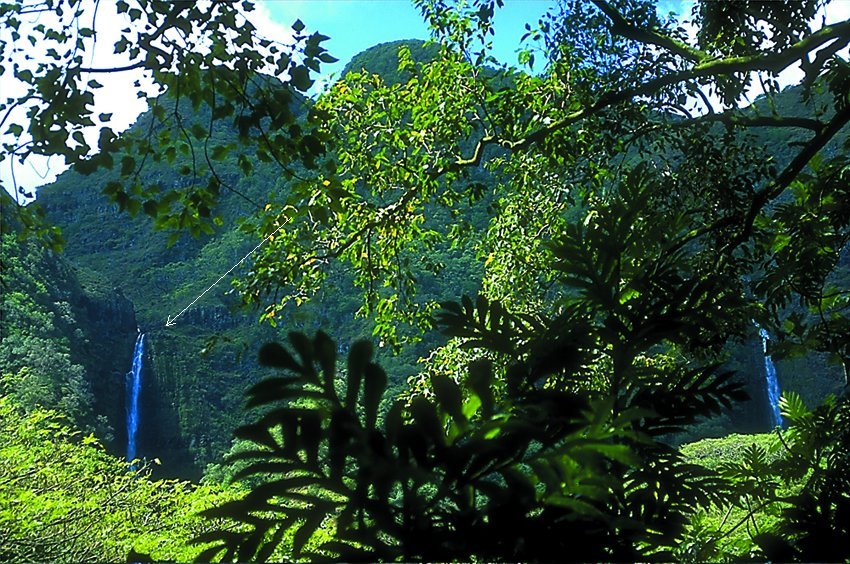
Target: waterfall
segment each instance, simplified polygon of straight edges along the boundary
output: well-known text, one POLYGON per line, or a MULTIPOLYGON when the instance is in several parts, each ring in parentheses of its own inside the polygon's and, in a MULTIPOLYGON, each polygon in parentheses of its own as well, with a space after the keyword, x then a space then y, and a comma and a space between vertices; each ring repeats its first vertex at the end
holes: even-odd
POLYGON ((764 357, 764 362, 766 377, 767 393, 770 406, 771 428, 784 425, 779 409, 780 389, 774 364, 768 350, 770 337, 767 331, 757 325, 762 341, 764 357))
POLYGON ((144 333, 139 332, 134 348, 132 366, 131 370, 127 375, 127 397, 128 401, 127 412, 127 460, 131 461, 136 458, 136 436, 138 428, 138 408, 141 385, 142 369, 144 349, 144 333))

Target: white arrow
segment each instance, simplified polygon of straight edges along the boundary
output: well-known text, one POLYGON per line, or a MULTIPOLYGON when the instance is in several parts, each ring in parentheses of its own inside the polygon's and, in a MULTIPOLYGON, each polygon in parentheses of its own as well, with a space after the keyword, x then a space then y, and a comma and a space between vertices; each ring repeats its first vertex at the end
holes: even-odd
POLYGON ((252 254, 256 251, 268 240, 274 235, 283 227, 285 226, 289 219, 287 218, 285 222, 269 235, 224 274, 198 296, 187 306, 174 317, 168 316, 165 326, 170 327, 174 325, 177 318, 178 318, 193 305, 211 289, 243 262, 252 254))

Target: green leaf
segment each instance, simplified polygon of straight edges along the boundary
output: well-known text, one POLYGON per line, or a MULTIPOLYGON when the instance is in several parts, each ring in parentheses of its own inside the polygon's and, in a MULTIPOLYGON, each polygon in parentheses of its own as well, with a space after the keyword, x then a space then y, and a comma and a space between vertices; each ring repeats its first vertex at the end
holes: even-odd
POLYGON ((314 353, 312 340, 302 333, 298 332, 289 332, 288 339, 299 356, 301 361, 300 372, 307 382, 320 385, 314 365, 314 353))
POLYGON ((290 370, 297 371, 301 368, 293 357, 280 344, 273 343, 267 343, 260 348, 258 361, 261 365, 290 370))
POLYGON ((167 247, 169 248, 173 246, 180 238, 181 236, 181 232, 177 231, 176 232, 172 232, 169 236, 167 242, 167 247))
POLYGON ((797 392, 791 391, 785 391, 780 398, 779 405, 782 415, 793 421, 798 422, 810 415, 811 413, 806 407, 801 397, 797 392))
POLYGON ((121 160, 121 169, 120 174, 123 176, 128 176, 135 171, 136 161, 132 156, 124 156, 121 160))
POLYGON ((207 137, 208 133, 207 129, 197 123, 191 125, 190 131, 195 138, 199 139, 203 139, 207 137))
POLYGON ((137 199, 133 198, 129 198, 126 203, 126 208, 128 212, 132 217, 138 214, 142 207, 141 202, 137 199))
POLYGON ((321 524, 325 516, 325 515, 315 510, 313 513, 295 533, 293 536, 293 550, 294 554, 299 555, 307 543, 321 524))
POLYGON ((493 378, 492 364, 489 360, 481 359, 470 364, 469 369, 468 384, 473 393, 479 398, 484 416, 488 417, 493 414, 494 400, 494 395, 492 386, 493 378))
POLYGON ((253 171, 253 165, 250 159, 245 155, 243 154, 238 157, 238 165, 245 176, 250 176, 253 171))
POLYGON ((224 160, 232 148, 228 145, 218 145, 212 148, 211 155, 211 159, 217 161, 224 160))
POLYGON ((319 444, 323 437, 321 425, 322 421, 321 414, 317 411, 307 411, 301 416, 299 424, 299 430, 300 446, 304 451, 306 455, 308 464, 316 465, 318 460, 319 444))
POLYGON ((156 217, 158 212, 158 203, 154 200, 146 200, 143 204, 142 208, 143 208, 144 213, 152 217, 156 217))
POLYGON ((314 338, 313 348, 323 372, 326 382, 332 386, 335 379, 337 353, 336 344, 327 334, 319 330, 314 338))
POLYGON ((32 84, 34 80, 34 76, 32 72, 28 70, 24 69, 16 72, 15 75, 19 80, 23 82, 32 84))
POLYGON ((366 340, 360 340, 353 344, 349 353, 347 361, 347 375, 346 404, 349 408, 353 408, 357 401, 363 376, 367 365, 371 360, 374 353, 372 343, 366 340))
POLYGON ((312 86, 313 82, 310 78, 309 71, 306 66, 295 66, 289 69, 290 79, 290 83, 293 87, 302 92, 306 92, 312 86))
POLYGON ((291 378, 270 378, 264 380, 253 386, 249 390, 246 394, 250 397, 246 404, 246 408, 249 408, 294 398, 316 397, 316 393, 311 393, 304 390, 299 386, 294 385, 295 381, 291 378))
POLYGON ((397 400, 393 404, 388 411, 384 421, 384 428, 388 441, 392 443, 396 442, 403 427, 404 420, 403 415, 405 408, 404 402, 397 400))
POLYGON ((253 442, 267 447, 271 449, 278 449, 278 442, 273 438, 268 429, 264 426, 260 424, 254 424, 250 425, 245 425, 238 428, 234 431, 234 437, 253 442))
POLYGON ((437 401, 444 411, 450 415, 458 424, 466 424, 466 418, 463 414, 462 405, 462 394, 458 385, 448 375, 442 374, 438 374, 431 377, 431 382, 437 401))
POLYGON ((421 396, 417 396, 412 402, 411 409, 411 413, 418 428, 428 440, 434 444, 443 444, 444 437, 436 410, 434 405, 425 398, 421 396))
POLYGON ((386 372, 379 366, 373 363, 369 363, 366 367, 365 372, 363 403, 365 414, 365 421, 366 427, 371 429, 375 427, 379 405, 385 391, 388 381, 386 372))

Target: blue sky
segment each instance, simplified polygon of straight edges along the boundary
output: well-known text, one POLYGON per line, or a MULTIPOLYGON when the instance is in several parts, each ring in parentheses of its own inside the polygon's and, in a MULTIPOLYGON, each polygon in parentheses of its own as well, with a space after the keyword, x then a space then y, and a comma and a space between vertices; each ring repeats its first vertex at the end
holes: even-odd
MULTIPOLYGON (((287 27, 298 18, 307 26, 308 31, 317 31, 330 37, 324 45, 340 62, 323 67, 323 73, 339 73, 347 62, 356 54, 379 43, 403 39, 429 39, 429 28, 411 0, 265 0, 264 6, 275 23, 287 27)), ((496 11, 494 19, 493 55, 501 62, 510 65, 517 65, 517 51, 521 44, 521 38, 525 31, 524 24, 529 23, 533 27, 546 12, 557 7, 557 0, 504 0, 504 6, 496 11)), ((673 12, 688 17, 694 0, 659 0, 658 11, 664 15, 673 12)))
MULTIPOLYGON (((323 65, 321 83, 334 73, 338 75, 354 55, 376 44, 402 39, 429 39, 428 27, 411 0, 259 0, 251 19, 262 35, 287 42, 292 33, 291 26, 298 18, 307 26, 307 31, 317 31, 331 38, 323 44, 331 54, 340 60, 336 63, 323 65)), ((555 0, 506 0, 504 7, 496 12, 494 20, 495 35, 493 55, 505 64, 517 64, 516 54, 526 22, 534 26, 544 13, 558 4, 555 0)), ((146 108, 144 103, 126 95, 134 80, 140 77, 131 73, 97 76, 105 88, 95 94, 95 113, 110 113, 113 117, 111 124, 114 130, 121 131, 129 127, 146 108)), ((15 164, 15 177, 19 185, 29 189, 51 182, 66 168, 60 159, 33 156, 24 165, 15 164)), ((100 46, 108 46, 119 38, 108 35, 112 30, 116 33, 127 24, 115 11, 113 2, 101 3, 98 13, 100 46)), ((114 60, 109 49, 101 49, 96 58, 100 65, 95 64, 92 55, 92 66, 120 66, 127 62, 114 60)), ((6 160, 0 167, 0 184, 11 192, 11 160, 6 160)), ((87 132, 90 142, 96 140, 97 130, 87 132)), ((3 83, 0 89, 11 91, 15 85, 3 83)), ((82 0, 88 8, 95 0, 82 0)), ((3 80, 8 81, 11 73, 5 73, 3 80)))
MULTIPOLYGON (((345 0, 266 0, 265 6, 276 23, 287 26, 300 18, 309 31, 317 31, 330 37, 324 45, 332 55, 339 59, 339 63, 324 66, 323 71, 339 73, 347 62, 356 54, 376 44, 402 39, 429 39, 428 25, 410 0, 377 0, 367 1, 345 0)), ((503 63, 516 65, 516 53, 527 22, 533 26, 547 10, 555 7, 557 3, 552 0, 507 0, 503 8, 496 12, 495 19, 494 55, 503 63)))
MULTIPOLYGON (((428 27, 411 0, 259 0, 252 21, 263 35, 286 43, 291 35, 291 26, 297 18, 303 21, 309 31, 317 31, 330 37, 324 45, 340 62, 323 66, 323 81, 332 73, 338 74, 354 55, 376 44, 401 39, 428 39, 428 27)), ((505 0, 504 7, 496 11, 494 22, 495 35, 493 55, 504 64, 516 65, 525 23, 529 23, 534 27, 542 15, 557 5, 557 0, 505 0)), ((146 108, 141 101, 127 97, 126 93, 138 76, 123 72, 123 76, 97 76, 106 87, 95 94, 95 113, 113 113, 112 127, 119 132, 130 126, 146 108)), ((65 169, 64 163, 36 156, 15 167, 16 180, 29 189, 51 182, 65 169)), ((114 11, 114 2, 99 3, 98 20, 105 35, 97 44, 110 46, 109 32, 117 33, 126 24, 114 11)), ((676 11, 680 20, 689 20, 694 0, 659 0, 657 8, 662 15, 676 11)), ((825 12, 828 23, 850 18, 850 0, 835 1, 825 12)), ((0 185, 11 190, 11 161, 7 159, 0 167, 0 185)), ((112 54, 105 47, 96 57, 101 66, 118 66, 127 62, 111 61, 112 54)), ((782 84, 797 83, 800 77, 799 68, 786 70, 780 78, 782 84)), ((12 94, 17 85, 13 84, 10 73, 4 73, 0 89, 12 94)), ((93 128, 85 134, 95 140, 97 131, 93 128)), ((98 0, 81 0, 86 6, 98 0)), ((92 53, 92 66, 97 66, 92 53)), ((691 27, 684 21, 686 29, 691 27)))

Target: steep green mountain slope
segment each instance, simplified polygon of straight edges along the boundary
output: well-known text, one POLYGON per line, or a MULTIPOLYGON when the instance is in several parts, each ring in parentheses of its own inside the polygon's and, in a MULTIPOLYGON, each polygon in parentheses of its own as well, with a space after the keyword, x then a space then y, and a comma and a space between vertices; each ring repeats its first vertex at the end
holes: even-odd
MULTIPOLYGON (((100 191, 112 177, 103 171, 86 177, 70 172, 63 174, 55 183, 41 190, 39 197, 51 221, 62 228, 67 243, 65 256, 80 274, 105 279, 132 303, 139 329, 148 335, 143 386, 139 446, 140 455, 160 458, 166 471, 195 478, 206 464, 217 460, 230 445, 233 428, 242 421, 242 394, 249 385, 264 376, 254 357, 260 344, 293 330, 312 332, 321 327, 344 343, 372 334, 371 322, 354 316, 362 303, 349 274, 334 266, 325 289, 308 304, 290 310, 274 329, 257 323, 257 312, 240 310, 238 297, 229 292, 229 277, 220 282, 180 316, 174 326, 165 328, 166 317, 176 315, 241 259, 258 243, 240 230, 240 220, 252 212, 253 203, 281 201, 290 188, 277 167, 257 162, 250 177, 239 172, 236 154, 219 165, 216 172, 231 188, 223 191, 219 208, 223 226, 216 232, 193 239, 186 235, 169 247, 169 235, 155 229, 148 218, 141 214, 132 218, 107 201, 100 191)), ((425 298, 454 297, 456 289, 471 294, 477 290, 473 251, 447 251, 443 261, 454 274, 451 281, 421 280, 421 293, 425 298)), ((385 363, 398 378, 392 385, 401 388, 407 377, 417 373, 416 359, 441 338, 434 334, 428 342, 407 348, 398 358, 384 348, 385 363)), ((147 179, 167 188, 182 186, 177 170, 188 161, 180 157, 171 166, 160 162, 146 169, 147 179)), ((120 354, 128 368, 136 328, 126 328, 120 354)), ((130 132, 144 132, 151 117, 144 113, 130 132)), ((375 47, 380 69, 384 69, 387 47, 375 47)), ((370 50, 357 58, 371 69, 370 50)), ((427 54, 420 42, 413 42, 413 50, 423 57, 427 54)), ((117 430, 123 423, 114 413, 109 422, 117 430)), ((216 138, 226 142, 233 132, 219 131, 216 138)), ((250 259, 234 270, 234 277, 250 266, 250 259)))
MULTIPOLYGON (((69 172, 45 190, 42 199, 50 219, 62 228, 67 241, 66 256, 81 272, 97 273, 119 289, 132 303, 140 331, 147 333, 146 376, 143 383, 140 434, 140 455, 160 457, 166 469, 192 477, 207 463, 217 458, 229 446, 232 429, 240 422, 243 389, 263 375, 254 360, 256 348, 275 334, 268 326, 258 326, 254 313, 237 310, 238 298, 228 294, 229 280, 223 280, 181 315, 174 326, 165 328, 166 317, 177 315, 257 244, 239 230, 234 218, 247 211, 233 194, 223 197, 224 225, 220 232, 197 239, 183 238, 169 249, 166 234, 154 230, 148 219, 140 216, 131 219, 106 202, 99 189, 106 178, 82 177, 69 172), (215 346, 208 346, 214 336, 215 346)), ((356 334, 368 333, 365 324, 353 322, 354 304, 329 310, 298 311, 280 325, 284 330, 309 329, 320 324, 339 330, 343 324, 356 334), (318 314, 324 317, 322 323, 313 320, 318 314)), ((258 169, 252 178, 238 180, 237 190, 264 201, 281 188, 270 169, 258 169)), ((175 182, 176 175, 162 171, 163 182, 175 182)), ((129 358, 133 346, 130 340, 121 354, 129 358)), ((351 289, 341 289, 339 296, 352 295, 351 289)))
POLYGON ((428 44, 418 40, 399 40, 376 45, 354 56, 342 71, 342 77, 351 72, 364 72, 380 75, 386 84, 396 84, 409 79, 409 72, 403 73, 398 71, 398 50, 404 46, 410 48, 412 60, 426 62, 435 59, 439 53, 439 47, 434 44, 428 44))
MULTIPOLYGON (((81 177, 69 172, 44 191, 42 198, 50 219, 62 228, 67 241, 66 256, 80 271, 98 273, 116 286, 132 303, 139 329, 148 334, 145 377, 143 381, 140 432, 140 455, 161 457, 167 468, 190 475, 195 455, 200 460, 211 455, 216 441, 210 437, 225 436, 236 422, 226 418, 240 413, 238 392, 231 394, 229 389, 244 386, 243 375, 255 372, 248 355, 239 357, 238 344, 263 338, 245 314, 232 313, 228 308, 225 283, 205 295, 205 300, 183 314, 178 324, 165 330, 165 318, 175 315, 236 262, 249 242, 234 229, 215 237, 182 240, 169 249, 166 235, 156 231, 144 217, 129 218, 107 203, 98 190, 98 177, 81 177), (231 341, 218 348, 214 355, 201 357, 200 352, 208 338, 218 331, 231 341)), ((133 348, 131 341, 121 353, 129 358, 133 348)))
MULTIPOLYGON (((736 371, 739 379, 745 383, 752 400, 735 406, 726 414, 696 426, 690 433, 679 439, 685 442, 705 437, 723 437, 730 433, 741 432, 745 433, 764 432, 770 428, 763 344, 754 326, 747 341, 727 345, 729 356, 724 368, 736 371)), ((779 335, 772 335, 767 347, 773 358, 781 390, 797 392, 808 405, 818 405, 828 394, 839 394, 845 378, 841 367, 831 362, 828 354, 809 353, 804 356, 783 356, 782 352, 787 352, 788 344, 782 342, 779 335)), ((791 115, 803 118, 822 115, 828 93, 815 94, 810 98, 803 98, 801 88, 791 86, 776 94, 771 103, 765 96, 758 96, 751 107, 760 115, 791 115)), ((754 145, 763 145, 777 170, 781 170, 790 163, 800 144, 809 139, 813 133, 803 128, 751 128, 745 135, 752 137, 754 145)), ((849 136, 845 131, 838 134, 822 151, 827 156, 841 150, 849 136)), ((850 248, 844 254, 841 264, 837 270, 838 275, 850 281, 850 248)), ((784 316, 794 312, 805 317, 809 315, 806 308, 795 302, 787 306, 784 316)), ((777 199, 774 207, 780 206, 791 197, 789 193, 777 199)), ((715 131, 720 132, 727 126, 715 123, 715 131)))

